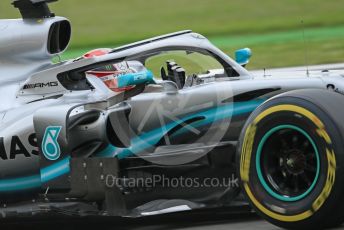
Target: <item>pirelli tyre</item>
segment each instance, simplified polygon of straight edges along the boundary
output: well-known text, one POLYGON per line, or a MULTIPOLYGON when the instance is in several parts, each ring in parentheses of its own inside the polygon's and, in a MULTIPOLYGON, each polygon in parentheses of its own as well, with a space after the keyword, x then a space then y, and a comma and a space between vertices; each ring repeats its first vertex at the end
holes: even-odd
POLYGON ((258 214, 275 225, 289 229, 322 229, 336 226, 342 223, 344 214, 344 95, 326 90, 298 90, 282 94, 267 101, 255 110, 248 119, 240 137, 237 157, 238 167, 238 172, 240 176, 243 192, 258 214))

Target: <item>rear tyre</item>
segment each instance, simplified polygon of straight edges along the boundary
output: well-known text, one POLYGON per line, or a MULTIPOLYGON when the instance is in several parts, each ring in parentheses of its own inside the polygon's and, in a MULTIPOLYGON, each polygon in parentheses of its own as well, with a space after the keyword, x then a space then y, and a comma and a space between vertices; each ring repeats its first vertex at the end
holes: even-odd
POLYGON ((289 229, 321 229, 336 226, 343 222, 344 214, 344 126, 344 96, 337 93, 321 90, 304 90, 300 91, 293 91, 278 96, 266 102, 258 108, 248 119, 240 137, 237 159, 238 164, 238 172, 240 176, 243 192, 254 208, 263 218, 278 226, 289 229))

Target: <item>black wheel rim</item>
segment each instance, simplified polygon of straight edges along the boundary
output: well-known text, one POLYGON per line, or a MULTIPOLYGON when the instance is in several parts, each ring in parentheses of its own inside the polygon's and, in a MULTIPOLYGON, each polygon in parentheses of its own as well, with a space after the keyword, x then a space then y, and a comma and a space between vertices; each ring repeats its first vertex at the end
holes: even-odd
POLYGON ((256 165, 258 177, 261 184, 268 193, 275 198, 284 201, 297 201, 307 196, 314 188, 318 179, 320 171, 320 160, 318 150, 312 137, 302 129, 293 125, 280 125, 269 130, 263 137, 259 143, 257 151, 256 165))

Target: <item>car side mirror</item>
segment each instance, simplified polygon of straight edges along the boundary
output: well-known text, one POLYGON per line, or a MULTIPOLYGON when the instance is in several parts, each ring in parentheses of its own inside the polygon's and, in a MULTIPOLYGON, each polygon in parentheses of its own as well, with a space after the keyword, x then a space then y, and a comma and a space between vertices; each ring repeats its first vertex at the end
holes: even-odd
POLYGON ((235 58, 237 63, 244 67, 248 64, 250 59, 252 55, 252 52, 250 48, 244 48, 242 49, 236 50, 235 53, 235 58))

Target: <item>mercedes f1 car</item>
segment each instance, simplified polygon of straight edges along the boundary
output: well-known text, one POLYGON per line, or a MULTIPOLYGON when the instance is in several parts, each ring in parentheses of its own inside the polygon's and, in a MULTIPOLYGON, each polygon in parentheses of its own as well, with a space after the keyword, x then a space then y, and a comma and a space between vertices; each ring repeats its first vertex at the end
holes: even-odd
POLYGON ((67 48, 71 35, 71 24, 66 18, 55 16, 46 5, 53 0, 17 0, 12 3, 21 11, 22 19, 0 20, 0 212, 1 219, 55 214, 81 216, 123 216, 136 217, 178 211, 236 205, 247 201, 259 215, 278 226, 294 229, 326 228, 338 225, 344 220, 344 98, 344 70, 272 73, 250 73, 245 69, 250 53, 249 48, 237 51, 237 59, 233 60, 213 45, 202 35, 189 31, 176 32, 112 49, 96 49, 74 60, 52 62, 52 57, 59 57, 67 48))

